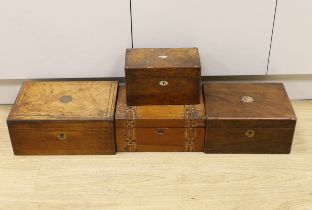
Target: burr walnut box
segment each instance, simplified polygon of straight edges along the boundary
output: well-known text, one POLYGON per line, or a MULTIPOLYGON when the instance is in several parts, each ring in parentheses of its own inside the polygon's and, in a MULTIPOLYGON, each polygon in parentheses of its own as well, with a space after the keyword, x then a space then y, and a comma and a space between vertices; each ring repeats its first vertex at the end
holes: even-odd
POLYGON ((126 93, 127 105, 173 105, 196 104, 200 104, 201 80, 201 69, 199 56, 197 48, 138 48, 134 49, 126 49, 125 71, 127 94, 126 93))
POLYGON ((220 83, 205 83, 203 84, 206 113, 206 126, 205 153, 290 153, 296 122, 296 117, 284 87, 282 83, 235 83, 222 84, 220 83))
POLYGON ((120 85, 117 103, 115 119, 116 133, 117 151, 140 152, 181 152, 186 151, 199 152, 203 152, 205 131, 205 114, 203 100, 201 95, 200 104, 192 105, 162 105, 140 106, 126 106, 126 88, 120 85))
POLYGON ((116 150, 114 126, 114 115, 118 82, 104 81, 82 81, 78 82, 71 81, 67 82, 25 82, 22 87, 7 120, 9 131, 14 152, 17 155, 72 155, 115 154, 116 150))

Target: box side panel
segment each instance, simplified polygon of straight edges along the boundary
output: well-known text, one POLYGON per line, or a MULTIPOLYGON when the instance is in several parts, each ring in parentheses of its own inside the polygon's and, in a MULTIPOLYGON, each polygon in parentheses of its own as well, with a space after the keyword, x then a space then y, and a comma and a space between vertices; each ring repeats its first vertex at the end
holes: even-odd
POLYGON ((294 129, 292 128, 252 128, 247 128, 206 128, 205 149, 205 153, 223 153, 254 154, 286 154, 290 153, 291 148, 293 139, 294 129))

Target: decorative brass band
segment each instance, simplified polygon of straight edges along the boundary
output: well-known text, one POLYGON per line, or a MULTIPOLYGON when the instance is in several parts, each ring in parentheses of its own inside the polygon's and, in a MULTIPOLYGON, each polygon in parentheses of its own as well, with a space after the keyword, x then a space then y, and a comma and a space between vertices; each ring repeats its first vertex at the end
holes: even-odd
POLYGON ((198 115, 197 110, 195 105, 185 105, 184 108, 185 122, 184 141, 184 145, 185 151, 190 151, 190 152, 194 151, 194 142, 196 139, 196 131, 198 115))
POLYGON ((124 122, 124 135, 125 151, 131 152, 135 152, 136 150, 136 139, 135 130, 136 120, 135 122, 136 116, 136 106, 125 106, 125 116, 126 120, 124 122))

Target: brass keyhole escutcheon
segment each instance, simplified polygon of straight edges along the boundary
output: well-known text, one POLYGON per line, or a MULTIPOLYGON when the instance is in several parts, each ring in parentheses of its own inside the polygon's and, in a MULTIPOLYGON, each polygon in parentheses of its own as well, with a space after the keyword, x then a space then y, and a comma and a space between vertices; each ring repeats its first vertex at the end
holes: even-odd
POLYGON ((251 138, 255 136, 255 131, 250 129, 245 132, 245 136, 248 136, 246 137, 251 138))
POLYGON ((72 101, 72 97, 69 95, 64 95, 60 97, 59 100, 60 102, 64 103, 68 103, 68 102, 72 101))
POLYGON ((164 135, 165 133, 165 128, 156 128, 155 131, 156 134, 160 135, 164 135))
POLYGON ((66 134, 64 132, 61 132, 57 133, 57 138, 60 140, 65 140, 66 138, 66 134))
POLYGON ((247 103, 252 103, 254 101, 253 97, 249 96, 242 96, 241 99, 242 102, 247 103))
POLYGON ((159 84, 161 86, 167 86, 169 83, 167 81, 163 80, 164 81, 160 81, 159 84))

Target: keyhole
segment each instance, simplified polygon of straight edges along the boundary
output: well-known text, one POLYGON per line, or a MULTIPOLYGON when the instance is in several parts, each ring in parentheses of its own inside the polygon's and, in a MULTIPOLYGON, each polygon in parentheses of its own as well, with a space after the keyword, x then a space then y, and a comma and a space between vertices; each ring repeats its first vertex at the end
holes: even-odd
POLYGON ((60 140, 65 140, 66 138, 66 137, 65 133, 61 132, 57 134, 57 138, 60 140))
POLYGON ((159 84, 160 86, 164 86, 168 85, 168 82, 166 81, 160 81, 159 84))
POLYGON ((164 135, 165 133, 165 128, 156 128, 155 131, 156 134, 160 135, 164 135))
POLYGON ((253 130, 247 130, 245 133, 246 136, 250 138, 254 137, 255 135, 255 131, 253 130))

